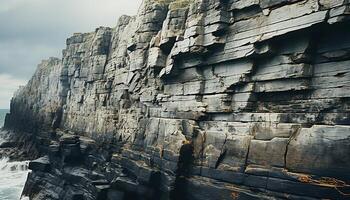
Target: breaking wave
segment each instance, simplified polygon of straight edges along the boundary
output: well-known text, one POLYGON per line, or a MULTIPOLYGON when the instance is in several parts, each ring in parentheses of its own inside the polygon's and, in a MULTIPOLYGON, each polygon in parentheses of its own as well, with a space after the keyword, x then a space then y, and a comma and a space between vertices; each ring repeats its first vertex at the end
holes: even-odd
POLYGON ((4 158, 0 159, 0 200, 16 200, 20 199, 21 194, 29 171, 28 168, 28 161, 14 162, 9 162, 9 158, 4 158))

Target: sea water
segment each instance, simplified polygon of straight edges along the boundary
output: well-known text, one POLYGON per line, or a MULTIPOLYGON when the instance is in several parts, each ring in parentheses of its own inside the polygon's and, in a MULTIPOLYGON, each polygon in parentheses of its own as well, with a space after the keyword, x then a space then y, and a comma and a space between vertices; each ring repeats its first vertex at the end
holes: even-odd
POLYGON ((10 112, 9 111, 8 109, 0 109, 0 128, 3 127, 5 119, 6 113, 10 112))
POLYGON ((16 162, 9 162, 8 158, 2 158, 0 161, 0 200, 19 200, 26 180, 28 173, 28 161, 16 162))
MULTIPOLYGON (((28 168, 28 161, 14 162, 9 162, 8 158, 0 156, 0 200, 19 200, 29 171, 28 168)), ((2 127, 4 122, 5 116, 9 111, 8 110, 0 109, 0 127, 2 127)), ((3 134, 2 135, 0 129, 0 144, 6 141, 6 140, 3 134)))

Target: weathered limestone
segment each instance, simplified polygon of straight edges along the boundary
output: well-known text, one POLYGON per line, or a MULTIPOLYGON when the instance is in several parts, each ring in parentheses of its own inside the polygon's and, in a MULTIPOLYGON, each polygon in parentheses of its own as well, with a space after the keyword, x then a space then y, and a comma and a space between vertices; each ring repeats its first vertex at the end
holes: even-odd
POLYGON ((42 158, 31 163, 32 170, 23 193, 34 199, 259 199, 346 199, 349 192, 350 139, 350 59, 349 2, 344 0, 259 0, 192 0, 144 0, 138 13, 135 17, 122 16, 115 28, 100 27, 90 33, 77 33, 67 39, 62 59, 51 58, 41 63, 33 77, 26 86, 17 92, 11 102, 11 112, 6 119, 6 128, 29 133, 42 158))
POLYGON ((299 133, 292 138, 288 146, 288 151, 286 157, 286 167, 294 171, 309 172, 310 168, 314 171, 315 174, 321 174, 325 176, 332 176, 348 178, 349 174, 342 174, 342 171, 349 167, 348 164, 348 150, 344 151, 349 144, 349 127, 345 126, 331 126, 315 125, 310 128, 302 128, 299 133))

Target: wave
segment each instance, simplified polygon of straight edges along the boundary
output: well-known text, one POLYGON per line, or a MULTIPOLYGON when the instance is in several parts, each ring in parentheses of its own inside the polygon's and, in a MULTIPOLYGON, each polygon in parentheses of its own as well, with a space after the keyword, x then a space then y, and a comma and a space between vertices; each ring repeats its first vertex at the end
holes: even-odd
POLYGON ((0 161, 0 200, 16 200, 20 199, 21 194, 26 180, 29 172, 28 167, 29 161, 13 162, 9 162, 9 158, 2 158, 0 161))

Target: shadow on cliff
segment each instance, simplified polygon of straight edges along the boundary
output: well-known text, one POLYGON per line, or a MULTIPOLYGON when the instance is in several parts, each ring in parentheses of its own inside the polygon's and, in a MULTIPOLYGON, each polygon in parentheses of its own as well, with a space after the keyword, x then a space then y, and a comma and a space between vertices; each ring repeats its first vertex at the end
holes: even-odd
POLYGON ((176 173, 176 178, 175 182, 174 187, 170 194, 170 199, 175 200, 186 200, 188 199, 187 190, 187 178, 190 176, 193 162, 194 159, 193 154, 193 146, 190 142, 190 144, 185 144, 181 147, 177 170, 176 173))

